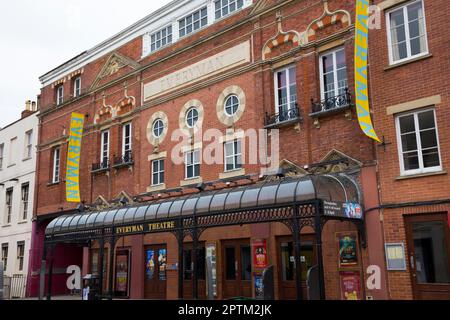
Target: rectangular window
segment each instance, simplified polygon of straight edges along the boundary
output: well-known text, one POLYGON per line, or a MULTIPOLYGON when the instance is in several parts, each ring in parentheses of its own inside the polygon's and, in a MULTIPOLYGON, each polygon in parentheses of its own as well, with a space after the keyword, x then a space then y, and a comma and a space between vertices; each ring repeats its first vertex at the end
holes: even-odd
POLYGON ((187 152, 185 155, 185 163, 186 179, 191 179, 196 178, 200 176, 200 155, 201 155, 199 150, 194 150, 196 151, 187 152))
POLYGON ((172 43, 172 26, 170 25, 150 35, 151 43, 151 52, 155 51, 167 45, 172 43))
POLYGON ((32 146, 33 132, 32 130, 25 132, 25 153, 24 155, 25 159, 29 159, 32 158, 32 146))
POLYGON ((0 170, 3 169, 3 165, 4 151, 4 144, 0 144, 0 170))
POLYGON ((57 87, 56 92, 56 102, 58 106, 64 102, 64 88, 61 84, 61 86, 57 87))
POLYGON ((297 95, 296 72, 296 67, 292 66, 275 72, 275 87, 276 109, 275 113, 281 115, 288 114, 288 111, 296 108, 297 102, 297 95))
POLYGON ((17 149, 16 150, 17 144, 17 137, 14 138, 10 140, 9 158, 9 166, 15 165, 16 161, 17 149))
POLYGON ((348 86, 347 69, 346 65, 345 48, 340 48, 338 49, 327 53, 320 56, 320 71, 321 83, 320 81, 321 89, 321 99, 325 100, 339 96, 345 93, 348 86))
POLYGON ((164 184, 164 159, 158 159, 160 160, 156 160, 152 161, 152 185, 157 185, 164 184))
POLYGON ((79 97, 81 94, 81 77, 77 77, 74 81, 74 97, 79 97))
POLYGON ((191 33, 207 25, 207 8, 206 6, 202 8, 189 15, 188 15, 183 18, 179 20, 179 36, 182 37, 191 33))
POLYGON ((11 188, 6 191, 5 211, 5 224, 7 225, 11 224, 12 213, 13 189, 11 188))
POLYGON ((236 140, 234 141, 225 143, 225 171, 231 171, 236 170, 242 168, 242 147, 241 142, 240 140, 236 140))
POLYGON ((427 54, 428 50, 426 26, 423 2, 423 0, 409 2, 407 5, 405 5, 394 9, 388 12, 386 18, 387 22, 389 54, 391 64, 401 62, 416 57, 427 54))
POLYGON ((26 221, 28 217, 28 212, 29 192, 29 184, 27 183, 25 184, 23 184, 21 188, 21 215, 22 221, 26 221))
POLYGON ((3 266, 3 270, 5 273, 7 269, 8 255, 8 244, 2 244, 2 257, 1 255, 3 266))
POLYGON ((435 113, 435 109, 428 109, 398 116, 396 119, 397 134, 402 175, 417 174, 442 170, 440 156, 439 144, 435 113))
POLYGON ((18 271, 23 271, 24 263, 25 244, 25 242, 21 242, 23 241, 17 243, 17 259, 18 271))
POLYGON ((102 167, 104 167, 108 165, 109 157, 109 132, 107 129, 106 131, 102 131, 101 136, 101 147, 100 162, 102 165, 102 167))
POLYGON ((219 19, 238 10, 242 8, 244 4, 244 0, 216 0, 215 3, 215 19, 219 19))
POLYGON ((130 160, 130 158, 132 150, 132 123, 128 123, 123 126, 122 139, 122 157, 123 155, 125 161, 130 160))
POLYGON ((58 183, 60 180, 60 147, 58 147, 53 150, 53 168, 52 183, 58 183))

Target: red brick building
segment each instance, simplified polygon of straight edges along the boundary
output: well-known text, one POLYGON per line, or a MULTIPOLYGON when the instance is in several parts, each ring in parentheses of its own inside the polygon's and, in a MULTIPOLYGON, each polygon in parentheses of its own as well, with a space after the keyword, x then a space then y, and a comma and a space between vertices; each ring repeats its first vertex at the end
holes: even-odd
MULTIPOLYGON (((255 297, 259 270, 254 255, 256 247, 266 252, 265 264, 274 266, 275 299, 295 299, 300 274, 303 298, 307 297, 306 272, 319 265, 319 280, 313 282, 310 294, 322 283, 326 299, 364 298, 412 298, 408 272, 387 271, 384 244, 405 241, 402 214, 406 209, 386 209, 381 204, 414 201, 416 196, 409 190, 405 199, 399 189, 411 190, 408 180, 392 181, 398 173, 394 144, 379 148, 360 131, 354 106, 353 66, 355 6, 353 2, 330 1, 184 1, 176 0, 118 34, 41 77, 43 85, 40 101, 41 112, 36 209, 36 234, 32 252, 30 294, 37 295, 42 259, 50 261, 46 292, 65 293, 66 266, 73 264, 82 266, 83 274, 99 274, 103 282, 103 291, 130 298, 175 299, 182 295, 191 298, 197 282, 200 298, 206 297, 207 280, 211 267, 205 259, 214 252, 215 298, 221 299, 239 296, 255 297), (95 225, 98 218, 116 220, 117 214, 126 220, 126 212, 136 214, 146 205, 148 216, 152 205, 175 204, 177 200, 211 194, 233 192, 239 188, 259 188, 258 203, 265 183, 289 183, 290 179, 311 179, 322 208, 342 195, 366 208, 364 229, 346 219, 324 223, 321 237, 314 233, 318 223, 310 222, 293 229, 301 233, 299 244, 286 224, 276 222, 248 223, 205 229, 197 240, 192 234, 184 238, 183 251, 173 233, 139 233, 141 226, 129 223, 115 228, 114 251, 108 243, 103 250, 102 241, 87 241, 82 244, 58 244, 55 250, 44 251, 45 231, 49 223, 52 231, 95 225), (80 168, 81 204, 66 203, 66 169, 71 112, 85 114, 85 121, 80 168), (254 154, 243 132, 266 129, 267 143, 259 143, 274 154, 279 136, 279 156, 271 166, 275 171, 262 171, 267 165, 250 161, 254 154), (225 161, 211 164, 199 159, 208 154, 211 138, 203 135, 214 128, 221 150, 216 157, 225 161), (182 161, 178 164, 173 154, 181 142, 172 135, 182 132, 188 142, 181 147, 182 161), (191 262, 196 259, 192 247, 198 245, 197 264, 191 262), (332 184, 345 191, 331 190, 332 184)), ((399 95, 393 86, 382 90, 393 74, 411 84, 409 65, 388 69, 385 28, 371 31, 371 62, 370 70, 376 129, 392 144, 396 138, 392 115, 386 116, 387 106, 408 101, 412 94, 399 95)), ((418 67, 445 57, 445 47, 430 40, 432 58, 416 63, 418 67)), ((427 189, 423 200, 445 199, 445 190, 435 182, 440 193, 427 189)), ((444 104, 445 80, 434 87, 444 104)), ((160 222, 155 228, 166 228, 171 222, 160 222)), ((423 85, 414 95, 429 92, 423 85)))
POLYGON ((379 166, 380 200, 381 201, 385 243, 403 245, 407 263, 388 272, 389 295, 394 299, 448 299, 450 285, 449 260, 449 186, 450 180, 447 172, 449 164, 448 144, 450 136, 446 108, 449 103, 448 86, 449 80, 443 71, 449 68, 449 40, 444 31, 449 25, 445 16, 446 1, 375 1, 381 8, 381 21, 382 31, 371 31, 370 53, 372 100, 377 131, 384 137, 384 144, 376 149, 379 166), (388 26, 392 31, 392 35, 386 30, 388 26))

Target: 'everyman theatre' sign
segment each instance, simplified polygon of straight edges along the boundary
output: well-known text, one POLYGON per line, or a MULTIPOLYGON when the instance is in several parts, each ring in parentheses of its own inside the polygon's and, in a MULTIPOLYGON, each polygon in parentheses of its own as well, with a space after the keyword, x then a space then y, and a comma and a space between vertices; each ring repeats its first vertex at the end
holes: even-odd
POLYGON ((381 142, 374 130, 370 114, 368 90, 368 74, 367 70, 368 60, 368 35, 369 4, 368 0, 356 0, 356 18, 355 27, 356 31, 355 42, 355 78, 356 100, 357 113, 360 126, 364 133, 369 137, 379 142, 381 142))
POLYGON ((67 163, 66 182, 66 198, 67 202, 74 202, 78 203, 81 202, 79 180, 80 161, 81 151, 81 145, 83 132, 84 118, 84 114, 72 113, 71 119, 70 132, 67 163))

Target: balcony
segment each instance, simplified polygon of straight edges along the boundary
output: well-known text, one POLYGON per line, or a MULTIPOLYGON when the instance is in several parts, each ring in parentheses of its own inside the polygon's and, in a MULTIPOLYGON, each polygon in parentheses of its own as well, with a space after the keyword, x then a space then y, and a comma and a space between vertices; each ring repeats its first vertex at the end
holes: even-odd
POLYGON ((347 87, 344 93, 337 96, 328 98, 319 102, 311 101, 312 105, 312 113, 309 115, 314 118, 318 118, 351 109, 352 105, 352 97, 347 87))
POLYGON ((110 164, 108 159, 104 159, 103 162, 97 163, 92 164, 92 173, 99 173, 107 171, 110 169, 110 164))
POLYGON ((119 156, 115 156, 113 159, 113 168, 119 168, 127 166, 132 166, 134 163, 132 155, 133 154, 129 151, 123 155, 119 156))
POLYGON ((296 102, 295 107, 288 109, 287 107, 279 109, 279 113, 272 115, 267 114, 266 112, 265 127, 267 129, 280 128, 288 126, 297 123, 301 120, 300 111, 296 102))

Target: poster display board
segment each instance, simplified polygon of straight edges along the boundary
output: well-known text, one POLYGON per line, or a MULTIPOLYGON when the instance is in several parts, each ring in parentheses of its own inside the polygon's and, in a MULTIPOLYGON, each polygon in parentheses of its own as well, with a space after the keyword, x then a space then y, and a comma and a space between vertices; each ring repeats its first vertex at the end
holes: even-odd
POLYGON ((359 265, 358 258, 358 250, 357 235, 353 233, 345 233, 336 235, 338 239, 339 253, 339 268, 346 267, 355 267, 359 265))
POLYGON ((253 240, 253 247, 252 245, 253 255, 253 262, 254 268, 259 269, 263 269, 267 268, 268 264, 267 245, 267 241, 264 239, 253 240))
POLYGON ((342 300, 361 300, 361 280, 359 272, 349 271, 341 271, 340 274, 341 297, 342 300))
POLYGON ((123 251, 118 251, 116 258, 116 275, 115 292, 116 296, 121 297, 129 297, 129 287, 130 265, 130 253, 127 249, 123 251))
POLYGON ((406 262, 405 247, 403 243, 386 243, 385 246, 386 258, 387 266, 387 270, 392 271, 403 271, 407 270, 406 262))
POLYGON ((207 291, 207 296, 209 300, 213 300, 217 295, 217 273, 216 248, 216 244, 211 243, 206 245, 206 253, 207 275, 207 281, 206 285, 207 291))

